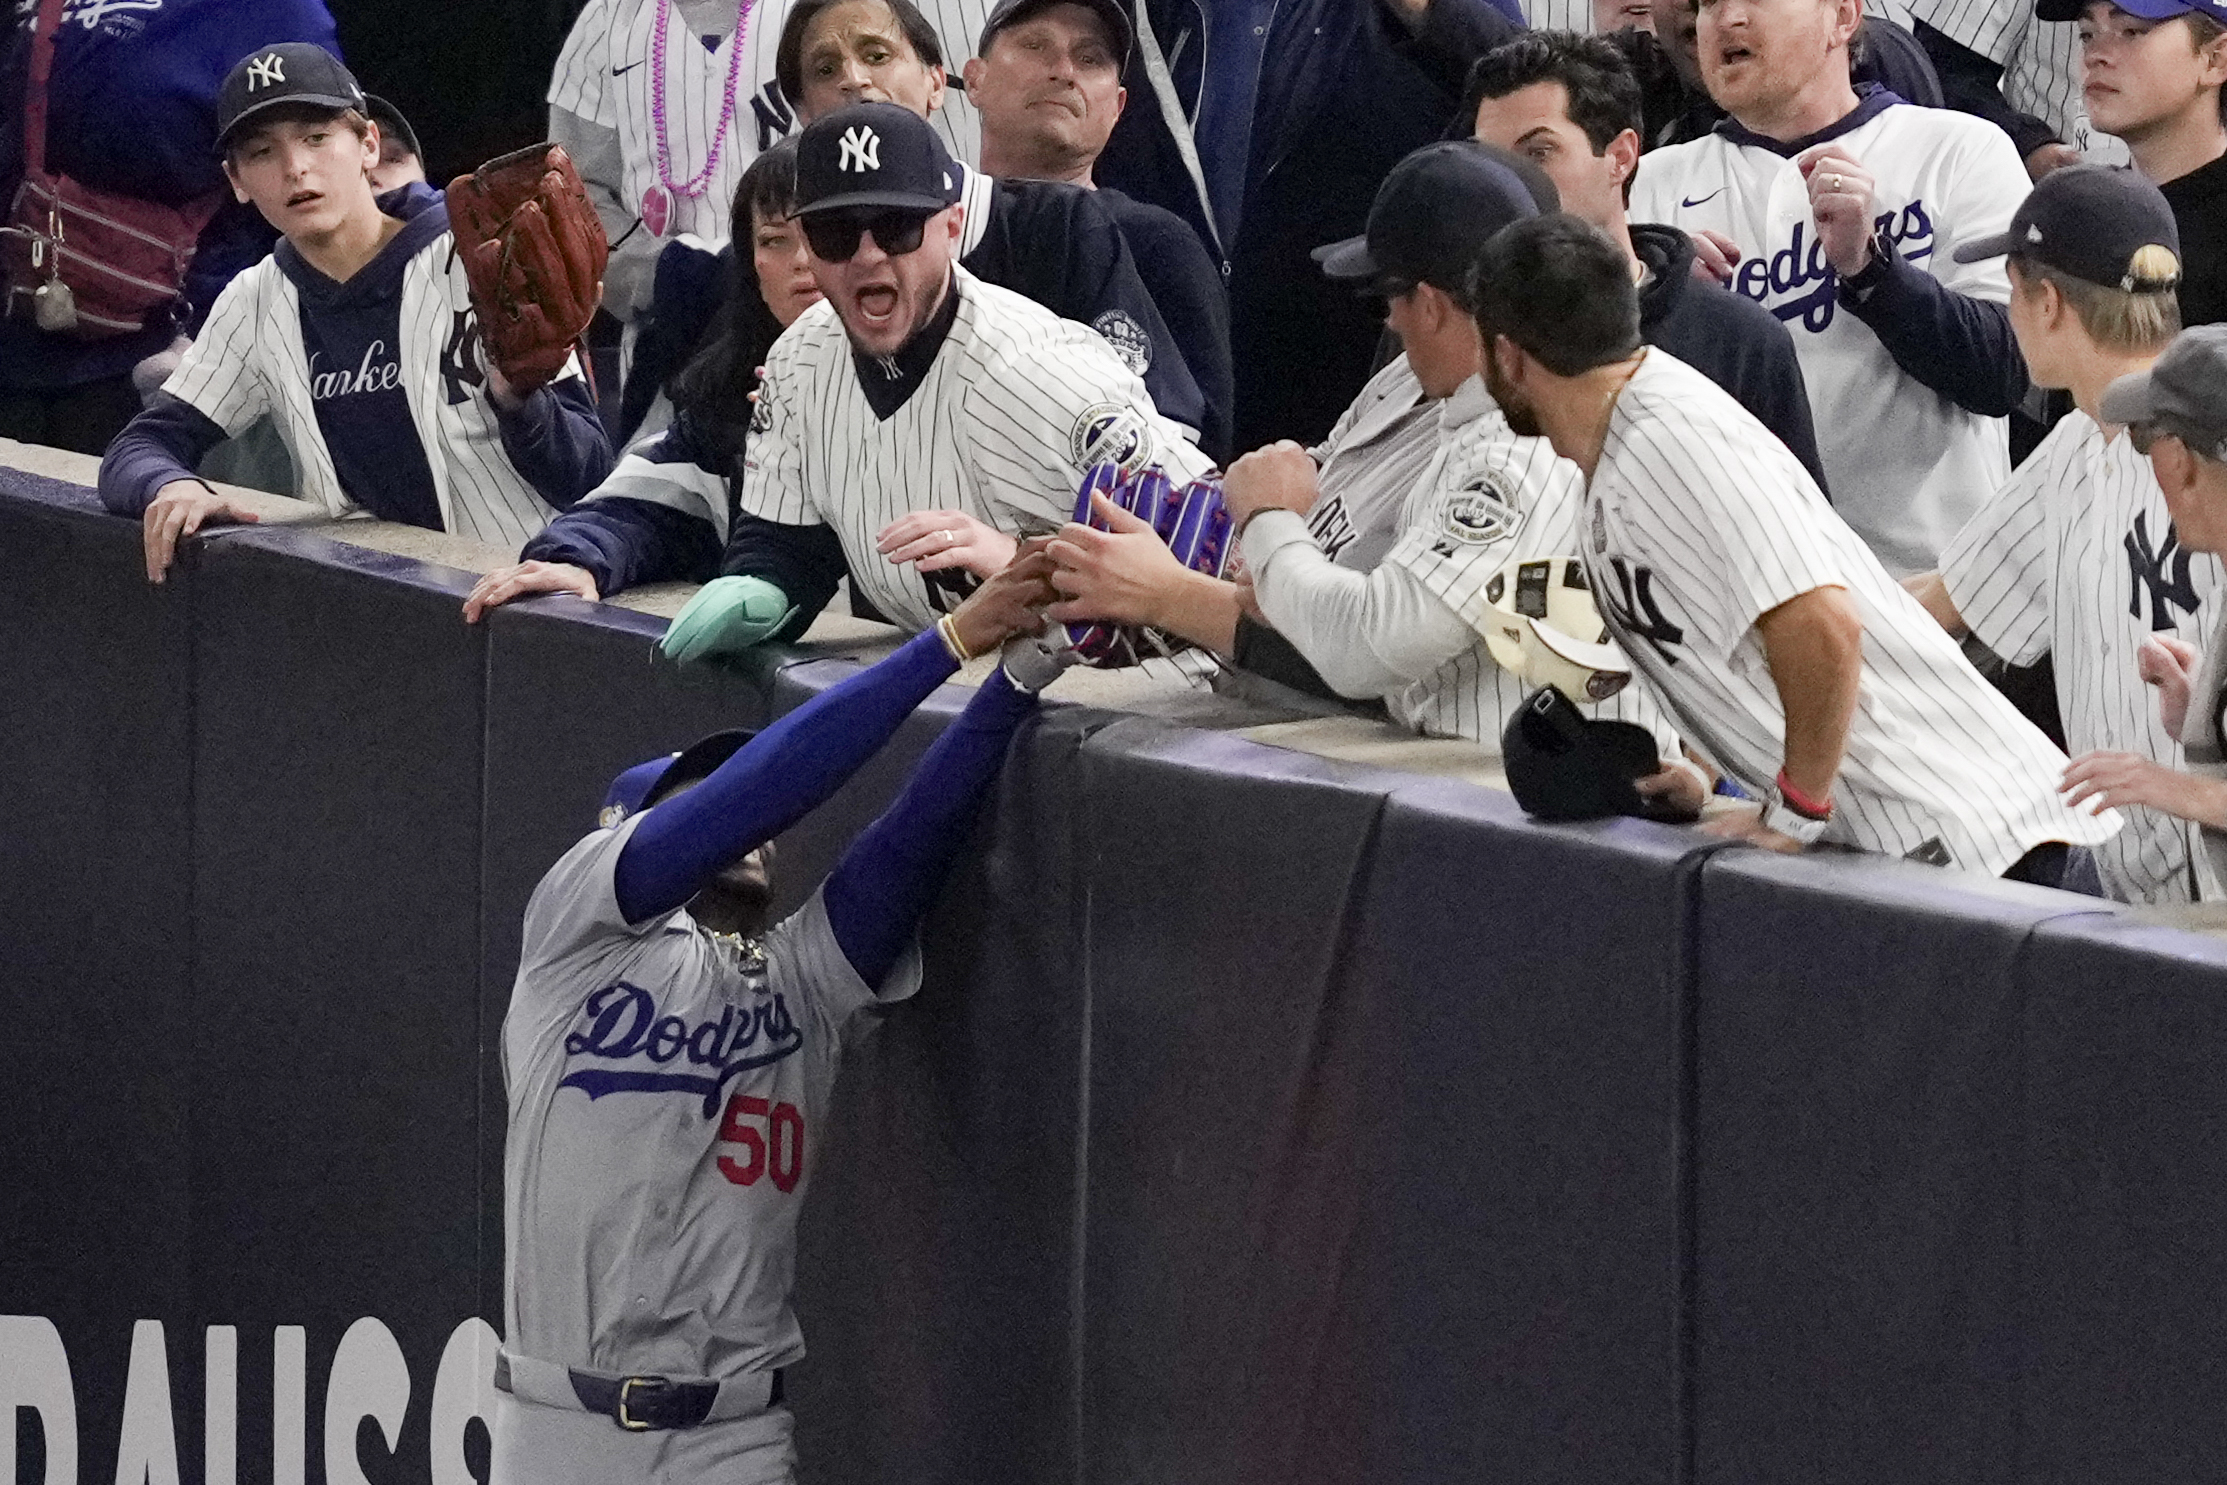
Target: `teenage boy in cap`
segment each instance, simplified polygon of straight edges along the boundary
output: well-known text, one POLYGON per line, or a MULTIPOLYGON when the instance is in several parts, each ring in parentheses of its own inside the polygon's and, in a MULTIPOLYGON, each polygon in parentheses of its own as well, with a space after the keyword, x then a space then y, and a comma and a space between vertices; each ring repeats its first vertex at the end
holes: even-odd
POLYGON ((452 248, 444 204, 431 192, 390 195, 385 214, 369 180, 380 146, 361 88, 338 60, 316 46, 290 43, 253 54, 232 70, 220 93, 219 124, 226 173, 239 200, 252 202, 285 237, 272 256, 236 278, 219 298, 201 335, 149 406, 111 444, 100 470, 100 494, 110 511, 143 519, 148 578, 160 583, 180 539, 210 521, 254 520, 197 479, 193 469, 209 450, 268 411, 293 457, 302 496, 337 517, 356 511, 508 547, 520 543, 602 480, 612 464, 607 440, 576 362, 556 381, 520 398, 481 357, 464 266, 452 248))
POLYGON ((1114 0, 1005 0, 993 10, 979 40, 978 57, 965 63, 966 94, 981 120, 981 171, 992 179, 1065 182, 1092 190, 1120 228, 1143 282, 1206 401, 1210 426, 1202 430, 1202 447, 1226 452, 1234 397, 1227 293, 1219 268, 1194 230, 1175 213, 1095 183, 1092 170, 1128 100, 1120 79, 1132 46, 1129 18, 1114 0))
MULTIPOLYGON (((2227 895, 2227 626, 2210 632, 2206 651, 2161 635, 2141 652, 2142 677, 2158 687, 2162 725, 2184 745, 2185 768, 2176 770, 2143 753, 2098 751, 2079 756, 2065 772, 2065 787, 2072 800, 2095 799, 2106 805, 2160 811, 2201 826, 2195 859, 2202 897, 2211 901, 2227 895)), ((2114 381, 2102 397, 2102 418, 2129 426, 2132 442, 2145 449, 2181 540, 2192 550, 2217 555, 2227 553, 2227 325, 2186 329, 2149 368, 2114 381)))
POLYGON ((2041 19, 2077 21, 2085 65, 2084 99, 2095 126, 2125 140, 2141 173, 2160 186, 2177 220, 2186 275, 2179 289, 2181 317, 2189 325, 2227 321, 2227 123, 2223 123, 2223 84, 2227 84, 2227 2, 2215 0, 2039 0, 2041 19))
MULTIPOLYGON (((2099 415, 2105 390, 2116 378, 2146 369, 2179 329, 2173 296, 2179 265, 2173 218, 2158 189, 2133 172, 2094 165, 2057 169, 2034 188, 2005 233, 1960 248, 1965 260, 2007 255, 2013 328, 2037 386, 2070 392, 2075 408, 1944 548, 1940 572, 1911 579, 1909 585, 1950 634, 1972 633, 2008 663, 2026 667, 2053 655, 2058 704, 2071 753, 2102 749, 2137 753, 2169 767, 2179 762, 2178 744, 2157 719, 2138 669, 2153 636, 2196 642, 2214 626, 2226 577, 2216 557, 2185 552, 2149 462, 2099 415)), ((2126 810, 2126 828, 2094 850, 2103 890, 2117 900, 2138 903, 2189 901, 2195 896, 2185 832, 2179 822, 2148 808, 2126 810)))
POLYGON ((897 104, 864 102, 816 118, 798 139, 798 214, 822 300, 805 311, 770 351, 743 464, 722 577, 705 587, 672 624, 661 645, 675 659, 739 651, 766 639, 798 635, 827 602, 847 567, 856 592, 888 621, 913 632, 935 625, 978 583, 1011 562, 1020 536, 1052 531, 1069 516, 1083 473, 1108 459, 1132 471, 1156 463, 1178 485, 1206 471, 1210 462, 1155 408, 1142 382, 1093 331, 977 278, 956 262, 965 224, 957 170, 927 122, 897 104))

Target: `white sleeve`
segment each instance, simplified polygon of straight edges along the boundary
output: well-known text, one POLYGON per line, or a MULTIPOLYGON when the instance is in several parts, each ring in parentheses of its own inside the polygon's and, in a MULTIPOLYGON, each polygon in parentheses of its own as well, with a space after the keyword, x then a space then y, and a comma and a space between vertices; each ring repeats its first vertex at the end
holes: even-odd
POLYGON ((2050 557, 2045 492, 2052 481, 2064 475, 2060 464, 2061 438, 2083 419, 2068 418, 1963 526, 1942 551, 1938 570, 1951 602, 1978 639, 2008 663, 2021 666, 2035 664, 2050 648, 2050 557))
POLYGON ((1092 464, 1111 457, 1131 469, 1156 464, 1179 486, 1214 467, 1180 427, 1160 416, 1143 384, 1088 326, 1062 321, 1058 334, 1037 338, 1000 376, 986 378, 969 387, 967 411, 982 496, 1009 512, 1009 520, 995 523, 1008 530, 1047 523, 1054 527, 1069 520, 1083 475, 1092 464))
POLYGON ((595 124, 615 130, 619 123, 615 99, 609 86, 609 39, 614 19, 612 0, 589 0, 567 36, 554 70, 546 100, 554 108, 561 108, 595 124))
MULTIPOLYGON (((738 492, 738 510, 765 520, 794 525, 819 524, 823 519, 805 486, 802 444, 804 434, 799 403, 804 391, 805 370, 795 344, 777 342, 768 360, 753 413, 738 492)), ((792 341, 794 336, 785 334, 782 341, 792 341)))
POLYGON ((227 436, 236 436, 272 407, 270 392, 257 368, 261 360, 253 354, 259 329, 257 321, 261 267, 236 276, 217 297, 200 335, 190 346, 161 390, 189 404, 223 429, 227 436))
POLYGON ((1381 698, 1427 676, 1481 641, 1478 632, 1409 573, 1387 562, 1368 574, 1336 566, 1311 540, 1303 517, 1287 511, 1269 511, 1248 522, 1243 539, 1245 559, 1263 613, 1340 695, 1366 699, 1381 698))
POLYGON ((1411 496, 1402 518, 1402 531, 1381 565, 1403 569, 1481 636, 1490 624, 1485 588, 1500 567, 1513 556, 1576 556, 1576 519, 1582 493, 1578 467, 1557 457, 1546 439, 1518 437, 1496 412, 1468 432, 1426 476, 1430 486, 1411 496))

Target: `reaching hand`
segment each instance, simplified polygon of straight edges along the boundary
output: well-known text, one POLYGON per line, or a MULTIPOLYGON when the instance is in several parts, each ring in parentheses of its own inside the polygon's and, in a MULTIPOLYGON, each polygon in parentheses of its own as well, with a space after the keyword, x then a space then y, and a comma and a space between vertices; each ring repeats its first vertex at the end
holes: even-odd
POLYGON ((465 623, 477 623, 488 609, 534 594, 570 593, 589 601, 597 601, 600 595, 593 575, 578 565, 531 560, 485 574, 470 592, 462 608, 465 623))
POLYGON ((2080 164, 2083 159, 2081 152, 2072 146, 2052 141, 2037 148, 2024 159, 2031 180, 2038 182, 2054 170, 2080 164))
POLYGON ((2138 670, 2142 680, 2158 688, 2160 717, 2170 734, 2177 739, 2182 736, 2194 678, 2202 659, 2195 647, 2177 638, 2164 635, 2151 635, 2139 646, 2137 656, 2138 670))
POLYGON ((1049 581, 1054 566, 1041 539, 1025 544, 1011 563, 990 575, 951 615, 966 653, 979 656, 995 649, 1015 635, 1037 633, 1043 626, 1045 609, 1057 596, 1049 581))
POLYGON ((1738 245, 1722 234, 1703 229, 1688 234, 1695 249, 1693 275, 1697 278, 1706 278, 1724 286, 1730 286, 1744 254, 1738 245))
POLYGON ((876 547, 891 563, 913 563, 921 573, 960 567, 980 578, 989 579, 1014 561, 1018 547, 1014 538, 965 513, 952 509, 909 513, 886 526, 877 536, 876 547))
POLYGON ((2217 828, 2227 823, 2227 783, 2175 770, 2135 753, 2093 751, 2069 763, 2060 786, 2069 806, 2090 802, 2094 809, 2145 806, 2217 828))
POLYGON ((1853 277, 1867 266, 1871 255, 1875 182, 1871 173, 1838 143, 1827 143, 1803 152, 1796 159, 1808 187, 1813 218, 1827 259, 1842 278, 1853 277))
POLYGON ((1762 822, 1762 808, 1757 806, 1752 810, 1744 809, 1707 821, 1701 828, 1708 833, 1725 839, 1742 840, 1750 844, 1784 854, 1799 854, 1804 848, 1799 841, 1766 827, 1762 822))
POLYGON ((1235 461, 1224 474, 1223 497, 1234 527, 1241 528, 1251 516, 1267 509, 1280 508, 1303 514, 1311 510, 1319 497, 1318 470, 1311 456, 1297 442, 1283 440, 1247 454, 1235 461))
POLYGON ((179 480, 163 485, 143 513, 143 544, 146 570, 150 583, 162 584, 180 538, 194 534, 206 523, 253 523, 260 521, 257 513, 218 494, 196 480, 179 480))
POLYGON ((1690 816, 1697 816, 1709 801, 1711 792, 1709 781, 1699 766, 1682 762, 1664 762, 1658 771, 1635 780, 1635 787, 1642 799, 1661 799, 1675 810, 1690 816))
POLYGON ((1121 508, 1101 492, 1092 496, 1093 514, 1111 529, 1103 531, 1073 522, 1064 527, 1046 549, 1055 566, 1049 580, 1062 598, 1047 611, 1052 620, 1161 625, 1169 593, 1184 580, 1186 570, 1148 522, 1121 508))

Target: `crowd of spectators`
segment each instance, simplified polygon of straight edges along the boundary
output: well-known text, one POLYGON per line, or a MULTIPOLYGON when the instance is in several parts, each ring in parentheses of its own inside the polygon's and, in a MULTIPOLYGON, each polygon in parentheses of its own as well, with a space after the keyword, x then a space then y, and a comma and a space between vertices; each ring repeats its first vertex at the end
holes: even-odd
MULTIPOLYGON (((1636 344, 1693 367, 1745 411, 1822 501, 1986 670, 2056 658, 2053 702, 2093 754, 2124 747, 2159 771, 2080 793, 2137 812, 2146 855, 2101 873, 2114 894, 2148 900, 2206 895, 2200 851, 2155 843, 2201 812, 2159 780, 2184 765, 2180 725, 2093 724, 2103 700, 2187 687, 2203 666, 2220 563, 2176 529, 2170 472, 2194 489, 2220 450, 2184 419, 2137 426, 2155 476, 2104 413, 2114 377, 2141 376, 2182 330, 2227 320, 2227 0, 1262 0, 588 0, 551 74, 550 129, 578 164, 613 246, 605 307, 623 327, 623 374, 592 396, 577 374, 521 399, 487 372, 463 317, 435 326, 441 209, 401 113, 361 88, 273 108, 225 96, 257 55, 311 70, 339 46, 320 0, 19 3, 0 88, 8 316, 0 324, 0 435, 105 455, 103 498, 146 524, 151 577, 202 523, 244 517, 201 480, 246 469, 283 494, 515 545, 516 559, 475 588, 466 617, 535 593, 605 598, 645 581, 739 582, 689 621, 689 654, 798 633, 846 567, 886 559, 953 596, 998 570, 1029 536, 1057 536, 1062 616, 1148 626, 1240 685, 1250 676, 1495 748, 1515 700, 1485 654, 1484 574, 1430 565, 1431 520, 1514 541, 1529 499, 1575 513, 1584 459, 1529 465, 1549 443, 1507 418, 1472 270, 1488 238, 1529 218, 1575 219, 1632 281, 1636 344), (1174 439, 1222 469, 1240 519, 1275 510, 1279 572, 1193 573, 1125 519, 1059 530, 964 490, 926 489, 867 546, 790 519, 753 451, 778 401, 763 369, 811 326, 841 323, 865 377, 901 382, 945 344, 952 305, 983 284, 1090 329, 1106 360, 1068 462, 1174 439), (886 354, 864 355, 862 269, 918 251, 864 218, 841 258, 809 232, 826 192, 799 179, 799 134, 868 104, 898 109, 934 128, 950 194, 907 210, 952 228, 948 290, 886 354), (171 301, 121 327, 61 303, 98 244, 43 250, 41 192, 51 183, 168 213, 181 268, 171 301), (2050 470, 2070 489, 2111 485, 2140 529, 2067 534, 2090 507, 2012 502, 2050 470), (2060 595, 2133 586, 2132 627, 2074 645, 2060 595), (2020 620, 1974 574, 2019 570, 2020 620), (1532 437, 1514 464, 1462 443, 1532 437)), ((1663 736, 1663 761, 1715 788, 1829 809, 1835 772, 1758 781, 1663 715, 1643 669, 1628 699, 1663 736)), ((1511 338, 1547 375, 1579 374, 1511 338)))

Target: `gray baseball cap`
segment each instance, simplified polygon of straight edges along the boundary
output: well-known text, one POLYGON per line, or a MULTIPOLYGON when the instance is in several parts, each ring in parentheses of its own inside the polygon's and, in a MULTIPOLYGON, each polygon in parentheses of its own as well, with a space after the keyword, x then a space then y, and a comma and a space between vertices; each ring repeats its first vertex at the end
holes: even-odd
POLYGON ((2116 424, 2157 424, 2189 445, 2193 450, 2216 461, 2227 462, 2227 324, 2209 324, 2182 331, 2149 370, 2113 380, 2100 404, 2104 421, 2116 424))

